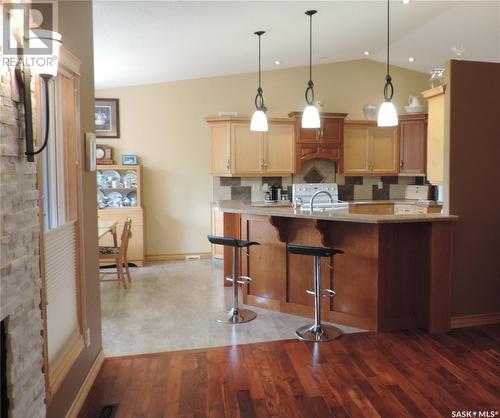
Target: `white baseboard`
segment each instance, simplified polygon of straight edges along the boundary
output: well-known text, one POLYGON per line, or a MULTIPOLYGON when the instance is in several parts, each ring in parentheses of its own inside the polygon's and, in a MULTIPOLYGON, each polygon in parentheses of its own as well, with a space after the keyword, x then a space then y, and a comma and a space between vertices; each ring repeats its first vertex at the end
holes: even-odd
POLYGON ((90 369, 88 374, 78 392, 71 406, 66 415, 66 418, 76 418, 78 415, 81 409, 102 366, 104 359, 104 354, 101 348, 95 360, 90 369))
POLYGON ((450 322, 451 328, 459 328, 475 326, 496 324, 500 323, 500 312, 496 312, 496 313, 464 315, 452 317, 450 322))
POLYGON ((187 256, 195 256, 199 255, 201 259, 207 259, 212 258, 212 252, 201 252, 197 253, 184 253, 166 254, 150 255, 146 255, 146 261, 164 261, 181 260, 185 260, 187 256))

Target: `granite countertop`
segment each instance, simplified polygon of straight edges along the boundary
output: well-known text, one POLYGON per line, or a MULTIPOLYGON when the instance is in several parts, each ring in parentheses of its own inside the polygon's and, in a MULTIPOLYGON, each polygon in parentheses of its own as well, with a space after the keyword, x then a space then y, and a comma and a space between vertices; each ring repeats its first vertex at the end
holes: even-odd
POLYGON ((304 211, 287 206, 252 206, 239 201, 229 200, 221 200, 217 202, 217 206, 221 212, 240 213, 254 215, 285 217, 311 219, 328 220, 345 222, 366 223, 380 224, 387 223, 404 223, 427 222, 454 221, 459 218, 454 215, 432 214, 416 214, 394 215, 368 214, 354 214, 345 209, 320 212, 322 211, 304 211))
POLYGON ((399 204, 414 205, 427 207, 442 206, 442 203, 427 200, 411 199, 394 199, 392 200, 356 200, 347 202, 350 204, 399 204))

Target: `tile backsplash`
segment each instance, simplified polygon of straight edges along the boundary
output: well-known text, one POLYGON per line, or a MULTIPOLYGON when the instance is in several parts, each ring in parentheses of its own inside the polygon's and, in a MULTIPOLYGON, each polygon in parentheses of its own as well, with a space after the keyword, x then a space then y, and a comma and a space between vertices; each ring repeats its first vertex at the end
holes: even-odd
POLYGON ((298 183, 337 183, 339 187, 339 199, 344 201, 357 200, 375 200, 404 199, 406 186, 410 184, 424 184, 424 177, 385 176, 379 177, 346 176, 336 173, 336 164, 331 161, 320 159, 308 161, 302 164, 302 172, 291 176, 283 177, 213 177, 213 200, 238 200, 246 202, 264 200, 263 184, 282 186, 291 190, 291 185, 298 183))

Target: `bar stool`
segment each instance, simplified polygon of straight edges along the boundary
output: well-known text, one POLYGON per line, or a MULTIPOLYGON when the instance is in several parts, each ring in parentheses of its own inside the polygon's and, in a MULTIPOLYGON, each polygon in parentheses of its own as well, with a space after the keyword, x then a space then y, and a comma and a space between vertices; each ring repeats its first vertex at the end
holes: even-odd
POLYGON ((208 235, 208 239, 210 243, 218 245, 228 246, 232 247, 232 273, 230 277, 226 277, 225 279, 232 282, 233 296, 233 306, 229 310, 218 313, 215 320, 220 323, 236 324, 248 322, 256 318, 257 314, 251 310, 245 309, 240 309, 238 305, 238 285, 251 283, 252 279, 246 276, 237 276, 238 266, 237 249, 242 248, 247 248, 253 245, 261 245, 257 242, 241 240, 230 237, 223 237, 208 235))
POLYGON ((315 299, 314 308, 314 324, 301 327, 296 330, 296 335, 300 340, 307 341, 313 341, 320 342, 333 340, 341 336, 342 332, 339 328, 329 325, 325 325, 321 324, 321 296, 333 298, 336 293, 331 289, 321 289, 321 257, 330 257, 344 252, 340 249, 336 249, 320 247, 316 247, 288 244, 287 247, 289 253, 299 255, 314 256, 314 289, 306 289, 306 293, 314 295, 315 299))

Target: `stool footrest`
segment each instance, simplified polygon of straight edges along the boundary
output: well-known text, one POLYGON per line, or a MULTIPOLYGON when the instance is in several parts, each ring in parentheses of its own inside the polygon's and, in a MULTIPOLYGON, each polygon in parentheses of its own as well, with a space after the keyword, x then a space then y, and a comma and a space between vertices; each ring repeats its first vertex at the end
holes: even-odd
POLYGON ((248 284, 252 282, 252 279, 250 277, 246 276, 239 276, 237 282, 239 284, 248 284))
MULTIPOLYGON (((253 280, 249 277, 245 276, 238 276, 236 282, 237 283, 242 285, 251 283, 252 281, 253 280)), ((230 276, 225 277, 226 282, 227 281, 232 282, 234 281, 232 277, 230 276)))
POLYGON ((331 289, 322 289, 320 293, 322 297, 328 297, 332 298, 332 297, 336 296, 336 292, 331 289))
MULTIPOLYGON (((320 291, 320 295, 324 297, 332 297, 336 296, 336 292, 331 289, 321 289, 320 291)), ((315 295, 315 293, 314 289, 306 289, 306 293, 310 295, 315 295)))

